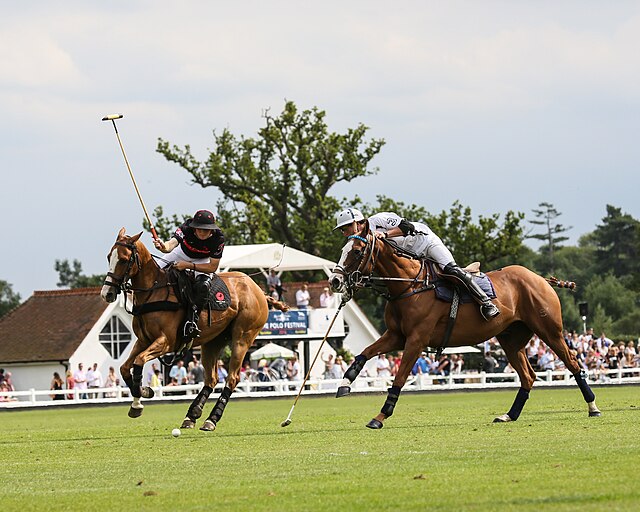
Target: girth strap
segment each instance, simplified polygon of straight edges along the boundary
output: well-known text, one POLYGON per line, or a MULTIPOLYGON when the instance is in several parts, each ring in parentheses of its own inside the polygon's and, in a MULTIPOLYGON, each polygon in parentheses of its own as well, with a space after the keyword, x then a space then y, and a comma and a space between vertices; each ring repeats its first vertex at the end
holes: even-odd
POLYGON ((454 287, 453 297, 452 301, 449 315, 446 329, 443 340, 441 344, 438 348, 436 354, 436 358, 439 359, 449 342, 454 325, 457 317, 460 300, 460 295, 457 287, 454 287))
POLYGON ((135 316, 146 314, 151 312, 166 311, 175 311, 183 309, 183 305, 179 303, 175 302, 165 301, 157 301, 133 306, 132 310, 132 314, 135 316))

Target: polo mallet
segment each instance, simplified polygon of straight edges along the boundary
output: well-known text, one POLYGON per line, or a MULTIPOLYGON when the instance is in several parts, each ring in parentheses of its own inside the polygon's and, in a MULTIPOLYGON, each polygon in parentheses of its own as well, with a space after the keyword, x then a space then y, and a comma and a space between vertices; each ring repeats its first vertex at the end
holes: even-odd
POLYGON ((295 407, 299 399, 307 381, 309 378, 312 369, 328 336, 337 317, 340 311, 346 303, 342 301, 334 316, 320 345, 310 366, 303 382, 296 397, 292 407, 286 419, 281 423, 281 427, 285 427, 289 425, 292 421, 291 417, 295 407))
POLYGON ((101 121, 111 121, 113 125, 117 139, 125 161, 129 173, 136 191, 138 197, 144 212, 144 214, 151 228, 151 232, 154 239, 158 240, 159 239, 154 226, 148 213, 130 166, 122 143, 118 131, 115 120, 123 118, 123 114, 111 114, 103 117, 101 121))

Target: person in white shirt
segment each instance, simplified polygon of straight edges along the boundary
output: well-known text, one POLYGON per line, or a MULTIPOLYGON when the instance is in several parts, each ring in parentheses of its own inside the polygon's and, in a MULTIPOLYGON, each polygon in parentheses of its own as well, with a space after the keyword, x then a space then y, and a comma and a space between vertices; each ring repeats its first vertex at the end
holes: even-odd
POLYGON ((378 377, 391 377, 390 365, 390 361, 386 358, 385 354, 380 354, 376 362, 376 368, 378 377))
MULTIPOLYGON (((87 372, 87 384, 89 389, 96 388, 101 388, 103 384, 103 379, 97 363, 94 363, 93 367, 87 372)), ((92 398, 98 398, 98 393, 93 393, 89 395, 92 398)))
POLYGON ((335 296, 333 295, 328 287, 325 287, 322 294, 321 294, 319 299, 321 308, 331 308, 335 307, 335 296))
MULTIPOLYGON (((81 390, 87 390, 87 380, 86 373, 83 369, 83 363, 79 363, 78 368, 73 374, 73 379, 75 384, 74 387, 81 390)), ((79 399, 86 399, 88 395, 84 392, 78 394, 79 399)))
POLYGON ((463 283, 474 298, 480 305, 480 311, 484 318, 489 320, 500 314, 500 310, 492 302, 470 274, 458 266, 452 254, 442 241, 426 224, 418 222, 410 222, 392 212, 383 212, 375 214, 366 219, 360 211, 354 208, 348 208, 337 215, 335 230, 339 228, 346 238, 360 233, 366 222, 369 228, 377 237, 393 239, 394 243, 400 248, 420 258, 427 258, 436 262, 441 268, 444 274, 456 277, 463 283))
POLYGON ((301 289, 297 290, 295 295, 296 297, 296 304, 298 309, 308 309, 310 300, 310 294, 308 290, 308 284, 304 283, 301 289))

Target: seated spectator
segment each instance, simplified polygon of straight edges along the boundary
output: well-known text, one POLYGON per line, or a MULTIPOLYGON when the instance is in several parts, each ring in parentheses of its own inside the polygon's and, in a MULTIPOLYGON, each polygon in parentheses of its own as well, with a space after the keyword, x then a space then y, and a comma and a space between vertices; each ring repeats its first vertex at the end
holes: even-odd
POLYGON ((426 352, 422 352, 421 356, 417 360, 412 369, 412 375, 425 375, 429 373, 429 365, 430 361, 428 359, 426 352))

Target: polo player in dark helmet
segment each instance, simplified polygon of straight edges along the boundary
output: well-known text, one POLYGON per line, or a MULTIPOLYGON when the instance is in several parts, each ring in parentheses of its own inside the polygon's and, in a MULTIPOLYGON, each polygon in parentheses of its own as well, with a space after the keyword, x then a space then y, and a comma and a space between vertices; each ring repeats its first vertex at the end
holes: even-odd
POLYGON ((200 311, 206 303, 211 286, 211 274, 217 272, 223 252, 225 240, 221 229, 217 226, 214 214, 207 210, 199 210, 176 230, 172 238, 168 241, 154 240, 154 244, 157 249, 169 255, 165 258, 167 266, 172 263, 176 270, 192 270, 196 274, 194 291, 195 301, 193 315, 185 325, 185 336, 192 337, 199 335, 197 324, 200 311))

